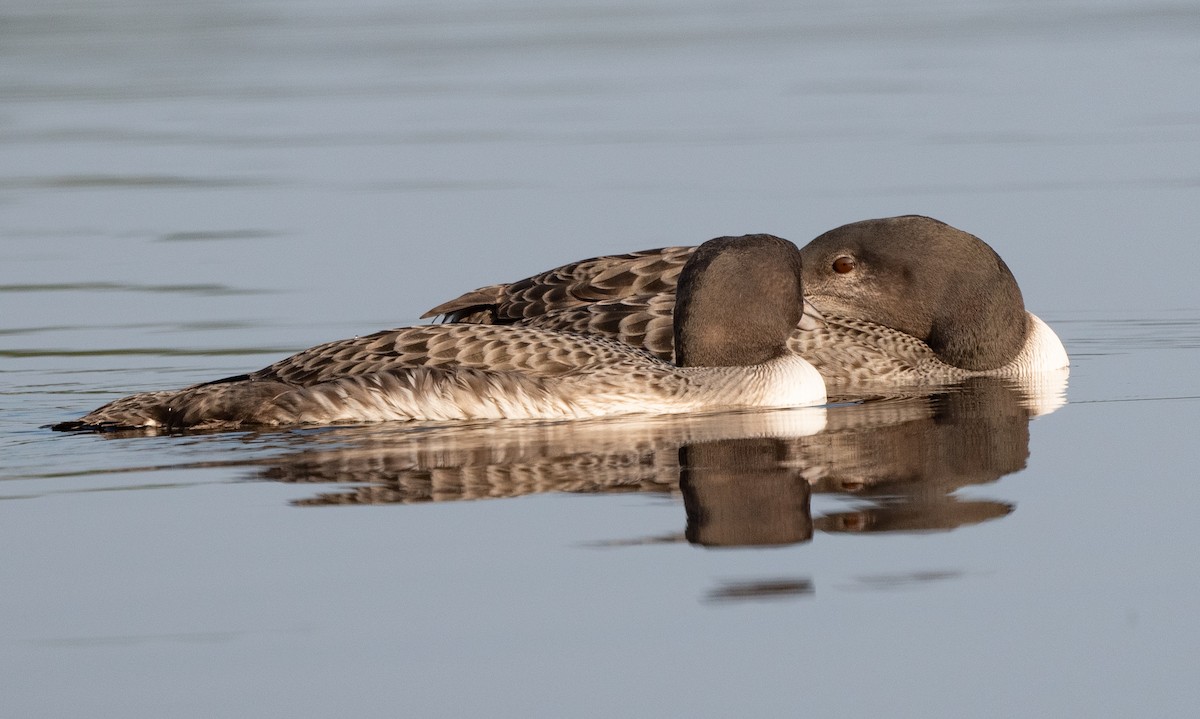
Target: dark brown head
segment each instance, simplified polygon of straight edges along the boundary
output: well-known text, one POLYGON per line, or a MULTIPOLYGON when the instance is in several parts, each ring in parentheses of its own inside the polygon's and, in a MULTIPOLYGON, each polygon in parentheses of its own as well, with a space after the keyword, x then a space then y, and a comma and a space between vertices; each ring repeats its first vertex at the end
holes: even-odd
POLYGON ((774 236, 762 234, 717 238, 700 245, 686 263, 679 277, 674 315, 676 363, 681 366, 743 366, 761 363, 787 352, 787 340, 803 317, 802 269, 800 251, 790 242, 774 236))
POLYGON ((996 369, 1014 358, 1025 342, 1029 322, 1018 285, 1004 261, 982 240, 939 221, 923 216, 904 216, 851 223, 822 234, 802 249, 806 295, 821 312, 880 324, 921 339, 946 363, 969 370, 996 369))

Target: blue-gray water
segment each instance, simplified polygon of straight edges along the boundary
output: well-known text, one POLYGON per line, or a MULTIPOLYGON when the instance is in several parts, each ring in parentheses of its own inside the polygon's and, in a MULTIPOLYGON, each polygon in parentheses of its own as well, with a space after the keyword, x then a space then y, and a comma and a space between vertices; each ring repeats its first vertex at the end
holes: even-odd
POLYGON ((0 10, 0 508, 0 716, 422 716, 1186 716, 1200 700, 1200 573, 1197 564, 1200 302, 1194 276, 1200 264, 1200 8, 1191 3, 1103 2, 554 2, 123 2, 9 0, 0 10), (313 343, 403 324, 459 292, 595 254, 701 241, 717 235, 767 231, 801 242, 847 221, 905 213, 929 214, 989 240, 1019 277, 1029 307, 1058 330, 1073 358, 1067 405, 1029 422, 1002 388, 827 410, 821 423, 779 442, 781 463, 753 480, 777 501, 720 510, 771 517, 779 548, 711 546, 755 542, 718 510, 729 477, 680 474, 678 447, 714 431, 706 420, 578 427, 374 428, 142 438, 60 435, 42 428, 134 390, 175 387, 256 368, 313 343))

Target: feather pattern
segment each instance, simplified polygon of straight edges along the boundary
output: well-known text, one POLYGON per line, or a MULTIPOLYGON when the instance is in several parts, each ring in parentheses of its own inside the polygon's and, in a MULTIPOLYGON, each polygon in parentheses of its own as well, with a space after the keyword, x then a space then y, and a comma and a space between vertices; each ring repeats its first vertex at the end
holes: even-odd
MULTIPOLYGON (((1065 367, 1069 360, 1056 335, 1039 318, 1025 311, 1015 279, 990 247, 977 238, 931 218, 910 216, 854 223, 829 231, 802 249, 806 299, 818 309, 826 322, 814 329, 795 329, 788 346, 815 366, 830 386, 842 389, 866 385, 939 383, 983 375, 1021 377, 1065 367), (846 273, 834 268, 839 258, 852 260, 846 273), (967 295, 963 288, 977 288, 975 295, 967 295)), ((578 261, 511 283, 484 287, 431 309, 424 317, 441 315, 446 322, 515 324, 610 337, 643 349, 668 362, 673 356, 672 319, 675 302, 675 280, 694 247, 670 247, 578 261)))
MULTIPOLYGON (((450 420, 508 418, 578 418, 630 413, 673 413, 737 407, 784 407, 820 404, 826 400, 824 384, 813 366, 786 349, 787 336, 800 317, 800 260, 795 245, 767 235, 710 240, 686 283, 698 305, 730 306, 725 297, 746 291, 747 267, 763 266, 750 283, 760 297, 754 306, 772 322, 748 322, 710 340, 702 330, 694 341, 685 327, 680 336, 702 356, 705 342, 715 342, 736 358, 729 366, 676 366, 613 338, 539 327, 478 324, 448 324, 400 328, 319 345, 251 373, 196 385, 182 390, 141 393, 112 402, 75 421, 58 424, 55 429, 180 428, 230 428, 244 426, 396 420, 450 420)), ((694 329, 709 328, 699 317, 694 329)))

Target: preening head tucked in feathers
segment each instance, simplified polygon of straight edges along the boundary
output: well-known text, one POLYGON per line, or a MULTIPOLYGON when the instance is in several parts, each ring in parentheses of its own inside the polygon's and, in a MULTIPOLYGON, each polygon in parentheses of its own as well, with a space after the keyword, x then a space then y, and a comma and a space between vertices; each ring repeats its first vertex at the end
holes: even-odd
POLYGON ((674 317, 675 359, 678 366, 730 366, 758 364, 787 353, 787 340, 804 315, 801 254, 793 243, 771 235, 759 234, 739 237, 720 237, 700 245, 688 260, 680 275, 674 317))

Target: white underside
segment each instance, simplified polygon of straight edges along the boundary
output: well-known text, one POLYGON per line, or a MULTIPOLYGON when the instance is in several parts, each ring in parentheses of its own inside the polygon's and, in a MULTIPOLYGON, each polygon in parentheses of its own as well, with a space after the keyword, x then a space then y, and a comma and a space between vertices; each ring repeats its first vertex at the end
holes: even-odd
POLYGON ((601 416, 630 413, 646 413, 663 414, 710 411, 735 408, 773 408, 806 407, 824 404, 827 398, 824 380, 812 365, 797 355, 789 353, 763 364, 743 367, 708 367, 682 368, 678 370, 683 381, 679 391, 665 394, 658 388, 647 390, 633 385, 595 394, 586 391, 587 379, 582 377, 579 396, 575 401, 581 416, 601 416))
POLYGON ((797 355, 789 353, 762 366, 768 371, 765 379, 763 396, 757 406, 768 407, 799 407, 826 404, 827 396, 824 380, 816 368, 807 361, 797 355))
POLYGON ((613 368, 533 382, 492 381, 484 377, 473 383, 446 381, 444 377, 423 382, 424 371, 418 368, 402 379, 378 375, 301 390, 301 402, 280 401, 281 406, 295 405, 294 413, 286 410, 276 421, 322 423, 345 421, 506 419, 578 419, 630 414, 670 414, 744 408, 780 408, 817 406, 826 402, 825 383, 815 368, 801 357, 788 353, 779 358, 754 366, 673 368, 667 374, 641 375, 613 368))
POLYGON ((1061 370, 1069 367, 1069 358, 1061 341, 1051 328, 1033 313, 1027 313, 1032 323, 1030 335, 1020 353, 1007 367, 1014 374, 1020 376, 1038 372, 1061 370))
POLYGON ((1030 336, 1016 359, 1004 368, 1003 375, 1014 378, 1025 396, 1025 405, 1034 417, 1051 413, 1066 403, 1066 392, 1069 373, 1069 358, 1061 341, 1053 330, 1037 316, 1029 313, 1031 324, 1030 336))

